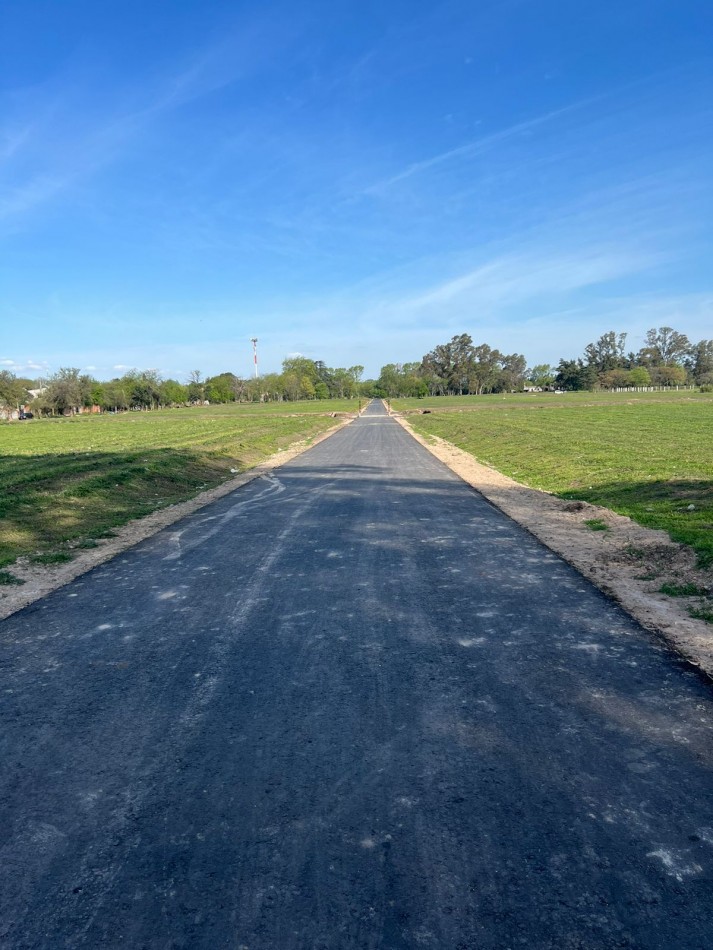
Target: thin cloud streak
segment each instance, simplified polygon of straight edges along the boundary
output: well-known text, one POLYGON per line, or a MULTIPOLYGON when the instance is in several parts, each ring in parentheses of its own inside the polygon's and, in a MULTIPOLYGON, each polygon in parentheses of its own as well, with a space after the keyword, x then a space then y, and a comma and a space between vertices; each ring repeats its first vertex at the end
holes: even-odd
POLYGON ((462 156, 473 156, 484 153, 500 143, 548 123, 560 117, 580 109, 596 101, 600 97, 590 97, 572 104, 519 123, 422 161, 413 163, 397 174, 369 186, 362 190, 364 194, 380 195, 396 184, 462 156))
POLYGON ((470 272, 443 283, 422 294, 405 301, 400 307, 408 312, 437 307, 465 298, 483 305, 502 307, 521 301, 530 301, 542 296, 572 292, 650 270, 666 261, 666 255, 661 252, 633 252, 625 248, 595 246, 567 254, 559 252, 537 255, 507 255, 479 267, 470 272))
MULTIPOLYGON (((47 203, 79 181, 86 179, 121 157, 129 144, 158 118, 226 87, 270 60, 265 45, 256 41, 262 27, 258 24, 236 36, 221 40, 194 56, 189 67, 173 72, 158 82, 147 103, 138 109, 117 109, 109 119, 84 129, 73 129, 68 139, 62 143, 60 130, 71 129, 70 112, 57 116, 52 108, 44 126, 28 123, 18 131, 6 132, 0 146, 0 159, 8 160, 30 150, 43 161, 46 154, 52 155, 56 162, 51 170, 46 169, 24 180, 4 186, 4 195, 0 195, 0 221, 22 216, 47 203)), ((80 111, 75 102, 72 114, 80 111)), ((39 108, 36 103, 27 108, 39 108)), ((60 101, 68 96, 58 95, 60 101)), ((142 89, 141 98, 147 98, 142 89)))

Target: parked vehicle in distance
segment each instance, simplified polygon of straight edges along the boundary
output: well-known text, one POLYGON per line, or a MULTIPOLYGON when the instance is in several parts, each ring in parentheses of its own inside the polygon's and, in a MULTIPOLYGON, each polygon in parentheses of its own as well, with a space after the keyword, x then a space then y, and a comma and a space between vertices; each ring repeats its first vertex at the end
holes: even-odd
POLYGON ((26 420, 33 419, 34 417, 33 413, 31 412, 20 411, 18 419, 22 420, 26 420))

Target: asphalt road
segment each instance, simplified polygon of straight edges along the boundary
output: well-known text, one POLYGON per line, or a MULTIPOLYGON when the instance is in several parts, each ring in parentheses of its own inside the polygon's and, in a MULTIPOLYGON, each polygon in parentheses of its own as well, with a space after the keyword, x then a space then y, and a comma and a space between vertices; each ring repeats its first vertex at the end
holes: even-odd
POLYGON ((267 478, 259 479, 0 624, 2 726, 0 784, 0 945, 4 948, 248 948, 252 950, 416 948, 710 948, 713 940, 713 709, 711 688, 567 566, 461 482, 373 404, 365 416, 267 478))

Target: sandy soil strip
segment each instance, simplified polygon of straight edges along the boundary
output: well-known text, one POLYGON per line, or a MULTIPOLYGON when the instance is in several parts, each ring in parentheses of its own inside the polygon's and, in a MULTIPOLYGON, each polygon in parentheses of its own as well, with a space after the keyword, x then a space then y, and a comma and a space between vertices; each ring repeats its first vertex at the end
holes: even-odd
POLYGON ((696 568, 696 558, 691 550, 672 541, 666 532, 646 528, 608 509, 582 502, 565 501, 543 491, 530 488, 475 460, 470 454, 435 436, 426 439, 415 432, 404 418, 393 412, 393 417, 422 445, 492 503, 568 562, 606 594, 617 602, 644 627, 661 637, 688 661, 713 679, 713 626, 688 614, 688 606, 696 606, 701 598, 672 598, 658 592, 663 583, 683 584, 692 583, 711 592, 711 575, 696 568), (598 518, 607 525, 607 530, 593 531, 583 522, 598 518))
POLYGON ((98 547, 78 553, 70 563, 52 566, 33 565, 21 557, 10 569, 12 574, 25 583, 20 586, 0 589, 0 621, 64 585, 186 516, 290 461, 353 421, 355 413, 316 437, 298 442, 271 456, 255 467, 211 489, 204 491, 193 498, 161 509, 140 519, 134 520, 117 529, 114 537, 98 541, 98 547))

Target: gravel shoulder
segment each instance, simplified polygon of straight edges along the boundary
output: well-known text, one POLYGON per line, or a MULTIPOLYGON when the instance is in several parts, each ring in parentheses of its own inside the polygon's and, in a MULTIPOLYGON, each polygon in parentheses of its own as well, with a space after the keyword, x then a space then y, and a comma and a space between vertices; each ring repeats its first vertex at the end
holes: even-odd
POLYGON ((704 621, 692 618, 687 611, 696 598, 673 598, 660 593, 661 586, 666 583, 677 585, 693 584, 699 588, 710 589, 711 575, 696 568, 696 557, 691 550, 672 541, 666 532, 648 529, 608 509, 582 502, 567 501, 543 491, 530 488, 477 461, 473 456, 437 436, 424 439, 396 412, 392 416, 423 446, 493 504, 569 563, 621 606, 645 628, 663 638, 681 655, 708 676, 713 678, 713 627, 704 621), (606 530, 594 531, 585 523, 596 519, 606 525, 606 530))

